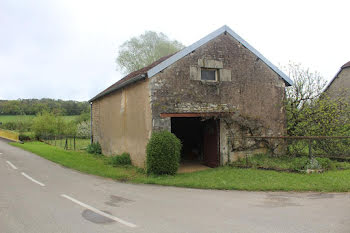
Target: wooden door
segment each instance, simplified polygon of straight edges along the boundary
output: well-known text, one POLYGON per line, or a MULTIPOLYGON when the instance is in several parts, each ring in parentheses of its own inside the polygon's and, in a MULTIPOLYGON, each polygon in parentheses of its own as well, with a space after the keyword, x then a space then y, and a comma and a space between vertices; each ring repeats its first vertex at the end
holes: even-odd
POLYGON ((220 121, 211 119, 204 122, 204 126, 203 143, 203 147, 204 160, 205 164, 210 167, 215 167, 219 166, 219 122, 220 121))

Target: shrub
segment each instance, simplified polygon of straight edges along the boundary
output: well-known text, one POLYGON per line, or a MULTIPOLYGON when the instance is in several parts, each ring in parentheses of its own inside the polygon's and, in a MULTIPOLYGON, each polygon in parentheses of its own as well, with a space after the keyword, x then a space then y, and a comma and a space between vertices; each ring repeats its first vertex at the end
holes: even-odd
POLYGON ((158 174, 156 175, 164 174, 168 174, 173 175, 176 173, 179 166, 181 149, 182 148, 181 141, 173 134, 167 131, 162 131, 160 132, 154 132, 151 137, 147 145, 146 150, 147 157, 146 160, 146 170, 147 174, 158 174))
POLYGON ((30 131, 31 127, 31 122, 22 120, 14 120, 16 121, 12 121, 6 122, 0 125, 0 129, 1 128, 9 130, 15 130, 24 132, 26 131, 30 131))
POLYGON ((125 152, 120 155, 118 155, 111 157, 111 164, 112 166, 116 166, 131 165, 131 163, 130 154, 125 152))
POLYGON ((291 163, 292 170, 297 171, 305 170, 306 169, 309 162, 309 161, 308 157, 296 157, 298 158, 294 158, 291 163))
POLYGON ((89 138, 90 136, 90 122, 86 121, 81 121, 83 122, 78 123, 77 128, 77 136, 81 138, 89 138))
POLYGON ((328 158, 318 158, 320 157, 316 158, 316 159, 321 167, 325 170, 334 170, 336 167, 334 162, 328 158))
POLYGON ((35 139, 35 135, 33 133, 29 132, 25 133, 20 133, 19 136, 19 140, 22 141, 30 141, 35 139))
POLYGON ((97 143, 92 143, 88 145, 87 150, 88 153, 92 154, 96 154, 101 155, 102 153, 101 147, 99 143, 100 142, 95 142, 97 143))

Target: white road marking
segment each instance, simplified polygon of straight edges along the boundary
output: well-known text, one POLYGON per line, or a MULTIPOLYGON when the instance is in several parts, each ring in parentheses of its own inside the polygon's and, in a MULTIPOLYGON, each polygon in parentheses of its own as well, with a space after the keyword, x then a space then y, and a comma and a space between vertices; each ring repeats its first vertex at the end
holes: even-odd
POLYGON ((4 154, 0 152, 0 155, 4 154))
POLYGON ((13 165, 10 161, 6 161, 12 168, 16 170, 18 168, 14 165, 13 165))
POLYGON ((23 171, 21 174, 27 178, 28 179, 35 183, 36 183, 41 186, 45 186, 46 185, 34 179, 25 173, 23 171))
POLYGON ((114 216, 101 211, 95 208, 81 202, 67 195, 63 194, 61 196, 69 200, 90 210, 105 217, 109 218, 120 223, 133 228, 138 226, 136 226, 136 225, 123 220, 114 216))

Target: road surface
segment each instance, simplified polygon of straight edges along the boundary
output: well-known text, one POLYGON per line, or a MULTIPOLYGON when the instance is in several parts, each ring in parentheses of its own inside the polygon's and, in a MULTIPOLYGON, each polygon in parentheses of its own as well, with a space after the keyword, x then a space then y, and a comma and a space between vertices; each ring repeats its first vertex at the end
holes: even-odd
POLYGON ((122 183, 108 179, 80 173, 63 167, 33 154, 11 146, 4 141, 0 139, 0 233, 37 233, 70 232, 74 233, 105 232, 136 232, 163 233, 216 232, 221 233, 225 232, 246 233, 255 232, 264 233, 281 232, 292 233, 315 232, 320 233, 327 232, 350 233, 350 193, 305 193, 283 192, 255 192, 233 191, 204 190, 157 186, 153 185, 138 185, 122 183))

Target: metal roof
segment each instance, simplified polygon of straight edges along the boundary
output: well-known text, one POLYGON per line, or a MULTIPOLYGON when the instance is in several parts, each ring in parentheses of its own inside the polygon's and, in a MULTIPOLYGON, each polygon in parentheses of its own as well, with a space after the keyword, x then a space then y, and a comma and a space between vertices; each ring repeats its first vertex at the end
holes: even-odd
POLYGON ((231 29, 225 25, 224 26, 211 33, 205 37, 196 42, 180 51, 147 71, 147 76, 150 78, 166 68, 182 58, 198 48, 208 42, 225 32, 229 34, 249 50, 253 53, 267 65, 283 79, 288 86, 294 85, 291 79, 274 65, 254 48, 231 29))

